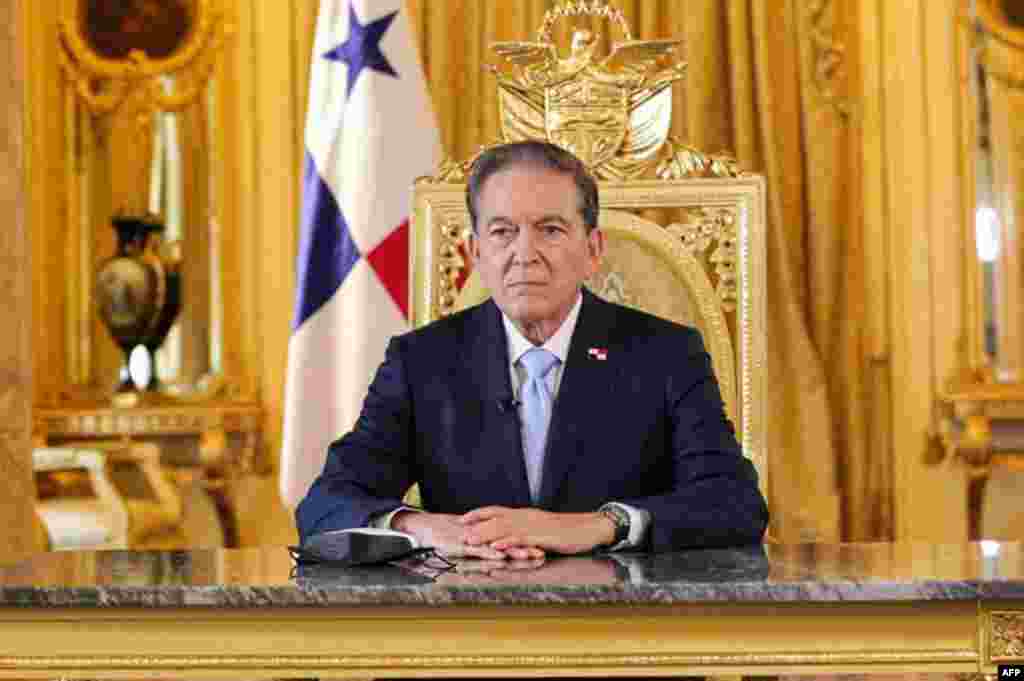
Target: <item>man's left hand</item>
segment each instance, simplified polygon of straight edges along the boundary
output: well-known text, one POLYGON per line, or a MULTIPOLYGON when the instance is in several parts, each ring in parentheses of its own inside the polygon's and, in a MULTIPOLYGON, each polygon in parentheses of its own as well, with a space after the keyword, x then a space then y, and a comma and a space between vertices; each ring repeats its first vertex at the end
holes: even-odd
POLYGON ((554 513, 533 508, 510 508, 498 506, 489 506, 473 510, 461 516, 458 521, 467 527, 466 540, 470 546, 487 545, 499 551, 519 547, 533 547, 564 554, 573 554, 587 552, 599 546, 608 545, 614 540, 615 530, 614 523, 601 513, 554 513))

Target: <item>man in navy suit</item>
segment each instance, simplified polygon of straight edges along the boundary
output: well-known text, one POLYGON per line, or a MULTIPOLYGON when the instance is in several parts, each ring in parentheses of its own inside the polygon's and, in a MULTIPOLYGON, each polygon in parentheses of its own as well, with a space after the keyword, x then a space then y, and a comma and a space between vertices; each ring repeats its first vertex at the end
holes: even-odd
POLYGON ((539 559, 545 552, 578 553, 604 548, 661 551, 700 546, 724 546, 760 542, 769 517, 754 468, 740 451, 699 332, 601 299, 581 287, 598 266, 606 244, 598 225, 597 183, 578 159, 555 145, 532 141, 492 147, 474 162, 467 188, 467 203, 474 228, 468 245, 474 266, 493 297, 482 304, 391 340, 354 429, 330 446, 324 469, 296 511, 301 536, 334 529, 371 526, 405 531, 448 555, 500 559, 539 559), (414 481, 420 484, 423 509, 403 506, 402 496, 414 481))

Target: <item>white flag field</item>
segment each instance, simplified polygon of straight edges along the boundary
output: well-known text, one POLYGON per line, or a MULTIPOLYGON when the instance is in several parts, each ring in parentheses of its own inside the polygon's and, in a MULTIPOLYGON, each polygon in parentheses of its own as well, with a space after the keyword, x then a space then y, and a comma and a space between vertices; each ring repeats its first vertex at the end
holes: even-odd
POLYGON ((282 499, 294 509, 323 467, 328 444, 345 434, 355 423, 370 380, 381 361, 389 338, 408 329, 408 241, 413 181, 434 171, 440 156, 439 136, 408 12, 402 0, 321 0, 310 72, 309 103, 305 132, 306 151, 294 320, 289 346, 280 477, 282 499))

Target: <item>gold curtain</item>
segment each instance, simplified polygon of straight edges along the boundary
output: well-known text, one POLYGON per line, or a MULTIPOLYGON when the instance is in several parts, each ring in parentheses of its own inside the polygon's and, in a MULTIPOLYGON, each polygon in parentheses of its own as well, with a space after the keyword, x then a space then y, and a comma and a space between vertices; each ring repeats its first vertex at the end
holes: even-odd
MULTIPOLYGON (((702 150, 732 152, 745 167, 767 176, 769 194, 768 283, 770 499, 775 537, 782 541, 887 538, 891 535, 891 462, 886 446, 868 447, 868 435, 886 425, 869 407, 878 396, 865 387, 867 371, 863 335, 858 319, 865 302, 863 251, 856 195, 858 160, 842 88, 857 62, 842 44, 854 44, 847 27, 855 24, 855 0, 617 0, 637 39, 683 38, 689 66, 686 79, 675 87, 673 135, 702 150)), ((492 40, 532 40, 553 0, 409 0, 446 153, 461 160, 499 137, 494 79, 483 69, 492 40)))

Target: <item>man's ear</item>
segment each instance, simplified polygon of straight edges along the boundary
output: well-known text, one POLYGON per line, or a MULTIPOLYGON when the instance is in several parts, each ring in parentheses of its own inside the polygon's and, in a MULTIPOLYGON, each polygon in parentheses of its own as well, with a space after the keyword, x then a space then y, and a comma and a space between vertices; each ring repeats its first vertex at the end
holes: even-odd
POLYGON ((587 238, 588 242, 588 248, 591 256, 595 261, 599 261, 604 255, 606 246, 605 233, 599 227, 595 227, 590 233, 587 238))
POLYGON ((468 253, 470 257, 472 265, 475 267, 479 260, 479 250, 480 246, 479 239, 474 231, 470 230, 466 244, 468 253))

